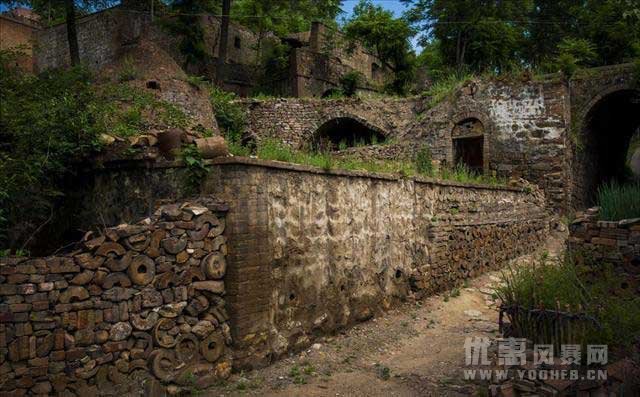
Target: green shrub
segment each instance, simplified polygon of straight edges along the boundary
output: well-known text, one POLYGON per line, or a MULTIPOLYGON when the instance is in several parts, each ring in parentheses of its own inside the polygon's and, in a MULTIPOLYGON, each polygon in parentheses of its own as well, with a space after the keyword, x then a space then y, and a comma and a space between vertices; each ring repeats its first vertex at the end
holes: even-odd
POLYGON ((229 144, 239 145, 241 141, 245 120, 244 112, 241 106, 234 102, 237 98, 235 94, 230 92, 225 91, 211 84, 209 88, 210 99, 216 119, 219 127, 229 144))
POLYGON ((193 143, 182 148, 181 153, 181 157, 187 168, 187 177, 185 181, 185 191, 189 194, 195 194, 199 192, 201 184, 206 177, 209 171, 205 164, 200 152, 193 143))
POLYGON ((257 156, 262 159, 279 161, 286 162, 294 162, 295 155, 293 150, 289 147, 283 144, 276 140, 272 139, 265 139, 258 145, 257 152, 257 156))
POLYGON ((344 95, 348 97, 352 97, 356 95, 358 86, 361 84, 362 79, 362 75, 357 71, 353 71, 346 74, 340 78, 340 83, 341 89, 344 95))
POLYGON ((333 100, 342 99, 346 97, 345 93, 344 92, 341 88, 335 88, 337 89, 332 89, 325 93, 322 97, 322 99, 329 100, 333 100))
POLYGON ((80 67, 64 70, 51 70, 38 75, 25 74, 15 67, 16 52, 0 51, 0 97, 2 101, 0 108, 0 248, 16 250, 30 242, 49 225, 69 220, 58 211, 67 199, 65 187, 102 146, 101 135, 106 134, 127 137, 146 131, 156 124, 173 127, 185 127, 188 121, 187 115, 173 105, 156 99, 152 94, 122 83, 110 83, 98 85, 89 71, 80 67))
POLYGON ((0 109, 0 226, 0 247, 17 249, 29 242, 37 231, 52 221, 55 206, 63 196, 61 186, 67 178, 75 174, 77 164, 101 147, 98 137, 101 131, 94 122, 99 116, 98 100, 91 86, 91 75, 83 68, 74 68, 66 71, 58 70, 50 71, 38 76, 27 75, 14 68, 12 58, 16 55, 2 50, 0 54, 0 95, 2 102, 0 109))
POLYGON ((124 82, 134 80, 140 77, 141 74, 134 61, 130 56, 124 58, 121 64, 121 68, 120 69, 118 78, 120 82, 124 82))
POLYGON ((631 343, 640 333, 640 299, 631 288, 624 290, 620 288, 626 275, 616 274, 612 266, 593 262, 583 257, 569 256, 559 263, 550 263, 543 257, 533 266, 512 267, 503 273, 501 286, 496 288, 495 293, 505 307, 518 307, 522 309, 519 314, 510 315, 511 323, 518 335, 529 338, 539 343, 577 343, 608 344, 612 346, 619 346, 631 343), (586 320, 579 323, 574 321, 572 334, 564 333, 563 340, 557 341, 558 335, 554 333, 549 319, 539 318, 527 313, 532 309, 556 310, 573 315, 581 315, 586 320), (587 319, 592 318, 595 322, 587 319))
POLYGON ((571 78, 575 74, 580 67, 587 67, 592 65, 597 56, 595 46, 587 40, 567 38, 560 42, 557 47, 558 53, 551 63, 544 67, 553 71, 561 71, 566 77, 571 78))
POLYGON ((414 160, 416 171, 421 174, 428 176, 430 176, 433 174, 433 170, 432 157, 430 149, 427 145, 423 145, 418 151, 415 156, 414 160))
POLYGON ((636 218, 640 217, 640 183, 637 182, 623 185, 616 183, 605 184, 598 189, 597 199, 597 203, 600 207, 600 211, 599 215, 602 220, 613 221, 624 219, 636 218))
POLYGON ((558 70, 562 72, 566 77, 572 77, 576 72, 579 68, 577 60, 573 55, 569 54, 560 54, 556 59, 556 63, 558 70))
POLYGON ((433 107, 435 106, 444 100, 451 97, 462 85, 471 80, 473 76, 469 74, 459 74, 453 73, 435 83, 428 89, 422 93, 422 96, 429 98, 429 107, 433 107))

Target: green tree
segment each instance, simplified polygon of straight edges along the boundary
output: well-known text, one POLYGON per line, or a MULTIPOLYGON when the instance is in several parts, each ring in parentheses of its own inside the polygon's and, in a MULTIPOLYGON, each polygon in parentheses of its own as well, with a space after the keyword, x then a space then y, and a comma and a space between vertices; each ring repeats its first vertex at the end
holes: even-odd
POLYGON ((595 63, 601 65, 614 64, 629 61, 634 55, 634 45, 640 43, 640 13, 637 1, 621 0, 586 0, 583 7, 579 11, 579 21, 581 31, 575 32, 574 37, 579 38, 585 38, 595 45, 598 57, 595 63))
POLYGON ((341 0, 301 0, 297 1, 283 0, 234 0, 232 11, 232 19, 249 28, 259 33, 273 32, 277 35, 282 36, 287 34, 308 31, 312 21, 318 21, 335 26, 335 19, 341 11, 341 0))
POLYGON ((347 21, 343 29, 348 40, 352 42, 358 41, 371 50, 384 62, 392 66, 394 73, 394 78, 389 87, 393 92, 402 94, 406 91, 407 83, 412 79, 415 56, 411 48, 410 39, 414 33, 407 21, 401 18, 394 18, 393 13, 374 4, 369 0, 361 0, 354 8, 352 17, 347 21))
POLYGON ((573 35, 579 31, 580 25, 577 11, 581 8, 580 1, 572 0, 535 0, 535 5, 528 16, 527 26, 528 38, 524 56, 530 65, 542 65, 549 62, 552 58, 558 55, 558 44, 564 39, 573 35))
POLYGON ((426 43, 423 43, 423 48, 416 60, 416 68, 424 68, 428 77, 433 81, 439 80, 445 77, 451 73, 449 66, 445 62, 443 58, 440 46, 440 42, 437 40, 432 40, 426 43))
POLYGON ((628 0, 535 0, 535 6, 529 20, 528 60, 531 64, 544 66, 544 64, 559 57, 569 60, 574 57, 578 65, 583 62, 584 66, 614 64, 628 61, 635 55, 633 46, 640 42, 640 9, 636 1, 628 0), (579 47, 582 40, 582 49, 587 42, 595 54, 575 53, 581 51, 579 47))
POLYGON ((460 72, 466 69, 478 72, 486 70, 499 71, 507 68, 521 59, 520 53, 524 43, 526 29, 521 22, 533 6, 533 0, 512 0, 508 1, 486 0, 401 0, 411 6, 405 17, 418 28, 420 41, 425 45, 434 39, 439 41, 441 53, 446 64, 453 66, 460 72))
POLYGON ((184 66, 188 67, 192 65, 197 65, 206 60, 209 55, 205 46, 203 25, 200 22, 200 15, 208 13, 217 14, 220 12, 220 2, 212 0, 174 0, 167 2, 169 14, 178 14, 174 19, 168 19, 164 21, 165 26, 171 33, 180 37, 179 48, 184 57, 184 66))

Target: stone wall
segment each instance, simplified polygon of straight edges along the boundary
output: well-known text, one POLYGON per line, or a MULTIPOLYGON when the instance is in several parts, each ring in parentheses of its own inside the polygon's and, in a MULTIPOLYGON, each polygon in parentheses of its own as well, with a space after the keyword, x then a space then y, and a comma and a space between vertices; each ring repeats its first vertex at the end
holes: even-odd
POLYGON ((0 394, 5 395, 110 395, 161 395, 168 384, 175 390, 181 387, 204 387, 229 375, 233 361, 228 347, 232 342, 224 299, 227 243, 224 235, 226 206, 210 199, 204 199, 192 203, 165 205, 152 216, 136 224, 125 224, 107 229, 100 235, 88 234, 71 254, 42 258, 0 258, 0 394))
MULTIPOLYGON (((80 58, 84 64, 93 69, 97 70, 105 66, 116 57, 117 52, 124 41, 133 41, 142 34, 141 29, 146 20, 144 15, 136 13, 127 13, 117 7, 77 19, 77 33, 80 58)), ((66 67, 70 65, 70 56, 66 28, 64 23, 37 32, 36 38, 35 57, 36 69, 40 71, 52 68, 66 67)))
POLYGON ((450 288, 467 278, 504 265, 507 260, 535 250, 547 235, 547 218, 541 193, 530 194, 518 189, 480 186, 343 171, 329 171, 288 164, 234 158, 218 160, 203 188, 205 192, 229 199, 230 207, 227 219, 229 242, 229 269, 226 280, 237 367, 261 366, 290 351, 306 347, 319 335, 330 333, 371 317, 409 297, 425 295, 450 288))
MULTIPOLYGON (((179 50, 180 38, 171 35, 160 24, 152 23, 150 14, 146 12, 134 11, 118 6, 77 19, 78 41, 80 56, 83 63, 95 70, 101 69, 113 62, 121 52, 143 39, 148 40, 157 45, 171 55, 177 63, 184 66, 184 57, 179 50)), ((224 72, 225 80, 225 88, 245 95, 249 93, 254 83, 253 68, 258 58, 258 40, 255 34, 243 27, 232 23, 229 30, 228 54, 227 59, 228 65, 224 72)), ((61 24, 37 32, 36 41, 35 62, 38 70, 69 66, 70 62, 68 44, 65 25, 61 24)), ((220 38, 220 18, 212 16, 202 16, 199 21, 204 31, 204 45, 210 58, 208 62, 198 65, 191 65, 188 72, 195 75, 215 76, 216 59, 220 38)))
MULTIPOLYGON (((569 202, 569 139, 566 132, 569 121, 568 91, 563 81, 557 78, 542 80, 503 81, 497 80, 486 81, 472 80, 465 83, 440 102, 421 97, 401 99, 378 98, 330 100, 291 99, 243 102, 247 112, 246 134, 257 141, 264 137, 273 137, 295 147, 303 147, 309 143, 320 126, 333 118, 348 117, 380 130, 393 142, 400 143, 409 152, 400 157, 410 158, 415 149, 425 145, 429 146, 434 160, 442 164, 454 164, 453 134, 457 125, 470 119, 479 121, 484 133, 484 168, 486 172, 508 177, 523 178, 535 183, 543 189, 551 205, 558 210, 565 209, 569 202)), ((387 150, 379 150, 383 157, 387 150)))
POLYGON ((597 263, 603 264, 607 263, 617 266, 625 272, 638 278, 637 284, 640 289, 640 218, 617 221, 598 221, 598 211, 596 207, 583 213, 579 213, 576 219, 569 227, 568 249, 577 254, 585 254, 597 263))
MULTIPOLYGON (((234 365, 240 368, 265 365, 286 352, 306 347, 317 335, 330 333, 371 317, 409 297, 426 295, 458 285, 464 279, 501 266, 509 259, 537 249, 547 233, 547 215, 544 197, 534 188, 531 194, 521 189, 470 185, 424 179, 405 179, 395 176, 336 170, 329 171, 298 165, 233 157, 208 161, 211 170, 201 189, 201 194, 218 197, 229 203, 225 231, 228 242, 226 297, 234 345, 234 365)), ((143 215, 161 199, 179 199, 187 170, 177 164, 142 167, 131 164, 116 169, 107 167, 98 172, 94 190, 86 193, 85 220, 114 222, 143 215)))
POLYGON ((351 98, 332 100, 306 98, 294 99, 284 99, 262 100, 247 99, 240 102, 245 109, 246 122, 245 129, 245 139, 257 142, 265 138, 272 138, 277 139, 297 149, 306 147, 313 139, 314 135, 323 124, 334 119, 344 117, 356 120, 390 138, 394 138, 408 134, 413 128, 417 120, 417 101, 413 98, 404 99, 390 98, 371 99, 351 98))
MULTIPOLYGON (((224 89, 235 92, 242 96, 250 95, 258 83, 271 86, 272 92, 285 96, 312 96, 319 97, 328 90, 339 87, 341 76, 352 71, 359 71, 365 78, 360 87, 362 92, 379 91, 390 72, 379 60, 360 45, 355 45, 352 51, 346 51, 347 43, 339 32, 333 34, 337 39, 329 39, 324 25, 314 23, 312 32, 305 32, 308 40, 300 47, 292 48, 289 68, 280 76, 266 76, 271 82, 259 82, 260 51, 265 51, 274 43, 279 43, 280 39, 268 32, 259 35, 233 21, 229 27, 226 62, 222 72, 224 89)), ((181 38, 171 34, 159 23, 152 22, 150 11, 136 3, 131 2, 77 19, 78 42, 81 61, 91 68, 98 70, 106 66, 116 58, 119 52, 142 39, 151 41, 170 54, 191 75, 206 76, 215 81, 217 74, 217 58, 220 41, 221 17, 203 14, 197 21, 203 28, 203 44, 208 59, 186 65, 185 58, 179 49, 181 38)), ((68 66, 70 62, 65 24, 60 24, 38 32, 35 62, 38 70, 68 66)), ((156 16, 156 21, 170 22, 170 17, 156 16)))

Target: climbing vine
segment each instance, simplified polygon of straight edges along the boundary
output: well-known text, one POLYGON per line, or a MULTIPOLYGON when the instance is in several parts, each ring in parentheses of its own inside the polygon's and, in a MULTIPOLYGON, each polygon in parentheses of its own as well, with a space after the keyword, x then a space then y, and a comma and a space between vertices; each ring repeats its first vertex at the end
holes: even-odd
POLYGON ((195 144, 191 144, 184 147, 181 152, 181 158, 186 166, 187 174, 184 186, 186 194, 192 195, 198 193, 203 181, 209 173, 209 170, 205 164, 204 160, 201 155, 195 144))

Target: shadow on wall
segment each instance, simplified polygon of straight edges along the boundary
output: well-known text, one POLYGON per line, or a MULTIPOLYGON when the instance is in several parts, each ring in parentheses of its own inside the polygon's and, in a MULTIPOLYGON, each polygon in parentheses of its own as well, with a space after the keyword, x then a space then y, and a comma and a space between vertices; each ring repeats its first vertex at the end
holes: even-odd
POLYGON ((319 151, 328 151, 343 150, 351 147, 373 145, 383 143, 386 139, 385 134, 380 130, 355 119, 347 117, 338 117, 330 120, 321 125, 313 136, 312 149, 319 151))

